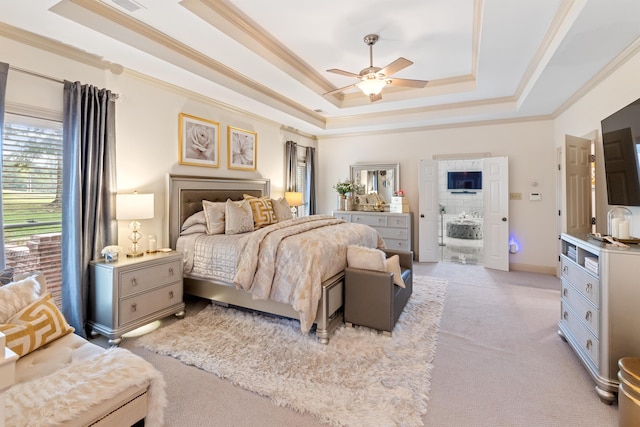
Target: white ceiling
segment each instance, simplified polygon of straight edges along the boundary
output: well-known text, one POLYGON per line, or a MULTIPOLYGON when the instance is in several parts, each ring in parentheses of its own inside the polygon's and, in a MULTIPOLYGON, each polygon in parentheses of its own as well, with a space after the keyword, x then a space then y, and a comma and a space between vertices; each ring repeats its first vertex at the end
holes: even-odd
POLYGON ((389 0, 308 2, 296 0, 23 0, 0 2, 0 21, 23 41, 23 30, 79 49, 123 68, 148 75, 313 135, 326 135, 513 119, 553 117, 628 56, 640 49, 640 0, 389 0), (381 38, 373 49, 373 64, 381 68, 402 56, 415 63, 394 76, 400 78, 430 80, 424 89, 384 88, 382 100, 373 103, 356 88, 342 95, 323 96, 325 92, 352 84, 354 79, 325 71, 333 67, 356 73, 369 65, 369 50, 362 37, 372 32, 381 38), (132 12, 119 5, 141 6, 132 12))

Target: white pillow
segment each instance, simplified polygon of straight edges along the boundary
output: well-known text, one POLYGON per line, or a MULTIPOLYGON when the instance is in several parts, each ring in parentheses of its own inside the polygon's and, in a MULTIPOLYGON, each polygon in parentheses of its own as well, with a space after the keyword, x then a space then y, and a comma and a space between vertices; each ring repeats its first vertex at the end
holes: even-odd
POLYGON ((246 200, 235 202, 227 200, 225 207, 225 234, 238 234, 253 231, 254 229, 254 223, 252 209, 250 203, 246 200))
POLYGON ((386 258, 385 253, 378 249, 370 248, 354 245, 349 245, 347 248, 347 263, 348 267, 356 268, 379 271, 386 271, 386 258))
POLYGON ((402 278, 402 274, 401 269, 399 262, 399 256, 396 254, 386 259, 386 271, 393 274, 394 284, 404 288, 406 287, 404 282, 402 278))
POLYGON ((278 199, 271 199, 273 208, 277 221, 279 222, 291 219, 293 218, 292 212, 290 206, 284 197, 278 199))
POLYGON ((35 301, 40 297, 40 284, 36 279, 36 274, 29 277, 0 287, 0 324, 7 323, 7 320, 17 313, 23 308, 35 301))
POLYGON ((225 215, 226 203, 222 202, 212 202, 205 200, 202 201, 204 214, 206 220, 207 230, 207 234, 220 234, 225 233, 225 215))
POLYGON ((181 230, 182 231, 184 231, 191 227, 195 225, 201 224, 206 226, 206 220, 204 211, 200 211, 190 216, 186 219, 182 225, 181 230))

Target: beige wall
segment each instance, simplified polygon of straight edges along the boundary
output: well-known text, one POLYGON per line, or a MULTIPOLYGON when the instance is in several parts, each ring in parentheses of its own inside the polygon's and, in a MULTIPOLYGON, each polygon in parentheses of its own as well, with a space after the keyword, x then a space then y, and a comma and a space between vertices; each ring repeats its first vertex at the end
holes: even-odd
POLYGON ((537 271, 555 269, 557 232, 556 197, 556 164, 553 137, 553 123, 549 121, 525 122, 463 127, 388 134, 378 134, 320 139, 319 144, 320 173, 318 195, 322 213, 330 213, 336 206, 336 192, 332 188, 336 181, 349 177, 349 164, 359 162, 400 162, 401 186, 409 200, 414 217, 414 250, 419 251, 417 219, 418 211, 418 167, 420 159, 430 159, 435 155, 477 153, 489 153, 493 156, 509 156, 509 191, 523 193, 523 200, 509 202, 510 218, 510 232, 520 243, 520 252, 510 255, 511 267, 537 271), (533 191, 542 193, 542 201, 529 201, 527 195, 533 191), (531 186, 534 181, 539 183, 537 187, 531 186))
MULTIPOLYGON (((225 106, 215 101, 215 93, 201 95, 182 91, 169 85, 151 81, 131 72, 115 74, 0 37, 0 60, 15 66, 61 79, 76 80, 108 88, 121 95, 116 107, 118 182, 119 191, 153 192, 156 196, 156 219, 143 221, 143 234, 157 234, 162 245, 169 243, 166 228, 166 184, 168 174, 270 178, 273 197, 283 195, 283 142, 296 134, 284 129, 281 125, 225 106), (178 165, 178 116, 181 112, 217 121, 221 124, 220 167, 216 169, 178 165), (226 130, 228 125, 258 132, 258 172, 227 170, 226 130)), ((490 152, 492 156, 509 156, 510 191, 523 193, 523 200, 510 202, 510 231, 521 243, 520 253, 510 255, 510 263, 514 268, 549 271, 557 266, 558 199, 556 195, 557 165, 556 149, 563 145, 565 133, 580 136, 599 134, 600 120, 640 96, 640 54, 636 56, 555 120, 521 122, 327 138, 316 141, 311 138, 300 137, 297 142, 318 147, 318 213, 330 213, 335 207, 335 192, 331 187, 337 181, 348 177, 350 164, 358 162, 401 162, 401 185, 410 201, 414 214, 418 216, 418 161, 436 155, 490 152), (542 201, 530 202, 527 196, 531 191, 541 192, 542 201)), ((50 108, 61 105, 59 84, 49 84, 51 95, 32 90, 32 84, 10 71, 10 85, 20 88, 7 98, 50 108)), ((126 223, 120 223, 120 245, 128 245, 126 223)), ((634 223, 634 235, 639 235, 639 220, 634 223)), ((417 230, 415 226, 414 243, 417 251, 417 230)), ((598 197, 602 211, 602 190, 598 197)), ((598 170, 599 182, 605 176, 598 170)))

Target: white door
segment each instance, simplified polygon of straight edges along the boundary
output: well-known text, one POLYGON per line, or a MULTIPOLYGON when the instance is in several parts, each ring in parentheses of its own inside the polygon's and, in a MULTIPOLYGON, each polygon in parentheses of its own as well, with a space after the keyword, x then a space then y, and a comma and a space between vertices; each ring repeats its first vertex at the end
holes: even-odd
POLYGON ((434 160, 421 160, 419 166, 419 204, 418 221, 419 251, 418 258, 419 262, 439 262, 438 232, 439 210, 438 171, 438 162, 434 160))
POLYGON ((565 142, 566 212, 567 232, 572 234, 591 233, 591 166, 590 162, 591 158, 591 140, 570 135, 566 135, 565 142))
POLYGON ((483 178, 484 228, 483 232, 484 244, 484 266, 490 268, 509 272, 509 213, 508 164, 508 157, 492 157, 483 159, 483 178))

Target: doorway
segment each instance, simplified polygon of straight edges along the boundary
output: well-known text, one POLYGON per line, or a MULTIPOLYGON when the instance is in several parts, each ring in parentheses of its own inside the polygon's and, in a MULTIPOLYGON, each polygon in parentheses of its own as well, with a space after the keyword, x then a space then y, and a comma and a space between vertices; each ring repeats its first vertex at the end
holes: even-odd
POLYGON ((482 171, 483 165, 483 159, 458 159, 454 160, 438 160, 439 187, 438 191, 439 211, 439 221, 438 244, 440 251, 440 261, 460 264, 477 265, 484 265, 484 232, 483 228, 484 214, 484 204, 481 186, 474 182, 473 174, 482 171))

